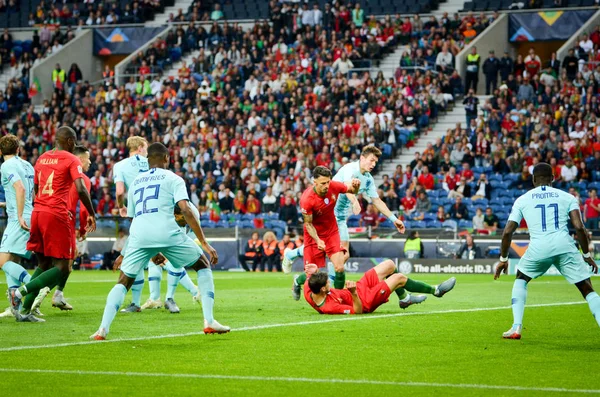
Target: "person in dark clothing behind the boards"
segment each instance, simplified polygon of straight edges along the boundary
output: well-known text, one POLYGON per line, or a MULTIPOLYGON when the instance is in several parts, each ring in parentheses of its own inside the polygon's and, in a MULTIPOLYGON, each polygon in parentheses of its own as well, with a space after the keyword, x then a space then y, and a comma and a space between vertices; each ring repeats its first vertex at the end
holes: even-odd
POLYGON ((509 75, 513 74, 514 66, 514 61, 509 55, 508 51, 504 51, 504 56, 500 59, 499 64, 499 70, 500 74, 501 82, 505 82, 508 81, 509 75))
POLYGON ((495 56, 494 50, 489 51, 489 57, 485 60, 482 68, 485 76, 486 82, 486 95, 490 95, 490 93, 495 91, 497 87, 498 83, 499 64, 499 60, 495 56))
POLYGON ((479 100, 474 94, 474 90, 472 89, 468 91, 468 95, 463 99, 463 105, 465 105, 466 119, 466 124, 468 127, 471 123, 471 120, 477 118, 479 100))
POLYGON ((578 72, 579 64, 578 65, 579 60, 575 55, 574 49, 570 49, 567 56, 563 60, 562 65, 566 72, 568 79, 571 80, 575 79, 578 72))
POLYGON ((262 248, 263 242, 259 238, 258 232, 254 232, 251 237, 248 241, 245 248, 245 253, 239 255, 239 261, 241 265, 245 271, 251 271, 247 264, 248 260, 252 262, 252 268, 254 272, 260 263, 261 265, 262 253, 262 248))

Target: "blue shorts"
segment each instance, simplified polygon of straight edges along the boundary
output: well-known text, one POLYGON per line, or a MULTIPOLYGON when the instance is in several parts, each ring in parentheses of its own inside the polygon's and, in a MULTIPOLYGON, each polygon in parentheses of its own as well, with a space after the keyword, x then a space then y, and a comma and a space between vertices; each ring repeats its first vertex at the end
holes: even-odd
MULTIPOLYGON (((2 237, 0 248, 0 253, 10 253, 28 259, 31 257, 32 253, 26 249, 30 234, 28 231, 22 229, 18 220, 8 218, 7 226, 2 237)), ((26 219, 25 220, 30 225, 30 220, 26 219)))
POLYGON ((552 265, 563 275, 570 284, 575 284, 589 278, 591 274, 589 267, 579 252, 570 252, 561 254, 551 257, 537 260, 529 258, 526 255, 520 259, 517 269, 522 273, 533 279, 537 278, 545 274, 552 265))
POLYGON ((347 218, 343 217, 336 217, 336 220, 339 232, 340 237, 340 241, 343 241, 348 242, 350 238, 349 237, 349 232, 347 224, 347 218))
POLYGON ((190 266, 197 262, 199 258, 203 255, 202 249, 192 239, 188 238, 182 243, 174 246, 164 247, 140 248, 128 247, 121 266, 121 271, 127 276, 134 279, 148 264, 152 257, 161 252, 175 268, 182 268, 190 266))

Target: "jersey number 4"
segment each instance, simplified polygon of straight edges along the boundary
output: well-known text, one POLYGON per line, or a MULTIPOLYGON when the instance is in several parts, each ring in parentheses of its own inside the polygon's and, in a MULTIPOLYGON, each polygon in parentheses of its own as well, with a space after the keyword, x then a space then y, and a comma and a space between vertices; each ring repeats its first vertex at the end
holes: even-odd
MULTIPOLYGON (((542 231, 545 232, 547 231, 546 214, 546 207, 545 205, 541 204, 535 206, 535 208, 540 208, 541 212, 542 231)), ((547 205, 547 206, 550 210, 550 208, 554 209, 554 222, 555 230, 558 230, 559 226, 558 204, 554 203, 552 204, 547 205)))
MULTIPOLYGON (((54 170, 49 176, 46 181, 46 182, 43 187, 40 194, 45 194, 51 196, 54 194, 53 186, 54 170)), ((41 181, 42 176, 41 171, 38 175, 38 180, 41 181)))
POLYGON ((148 201, 158 199, 160 189, 160 185, 150 185, 146 187, 138 189, 134 192, 134 197, 139 194, 138 198, 135 202, 135 209, 136 211, 135 216, 137 216, 148 213, 153 213, 158 212, 158 207, 152 208, 148 208, 148 201), (138 212, 138 204, 142 203, 142 209, 138 212))

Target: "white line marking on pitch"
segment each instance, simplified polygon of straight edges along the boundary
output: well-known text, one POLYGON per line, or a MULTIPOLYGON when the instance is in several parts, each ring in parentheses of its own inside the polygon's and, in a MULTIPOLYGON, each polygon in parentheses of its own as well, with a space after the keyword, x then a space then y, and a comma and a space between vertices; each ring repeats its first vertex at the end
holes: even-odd
POLYGON ((512 390, 515 391, 538 391, 547 392, 600 394, 600 390, 592 389, 576 389, 545 387, 533 387, 506 385, 462 384, 430 382, 413 382, 391 381, 383 381, 363 379, 333 379, 313 378, 291 377, 272 377, 229 375, 207 374, 184 374, 156 373, 101 371, 62 370, 40 369, 30 369, 0 368, 0 372, 9 373, 57 374, 68 375, 112 376, 174 378, 207 379, 236 380, 248 381, 285 382, 301 382, 347 384, 359 384, 385 386, 422 387, 443 387, 465 389, 512 390))
MULTIPOLYGON (((407 312, 390 314, 374 315, 360 315, 340 317, 341 316, 334 316, 328 319, 288 323, 270 324, 253 326, 249 326, 233 329, 232 332, 237 332, 259 330, 273 328, 308 325, 348 321, 359 321, 364 320, 397 317, 441 314, 464 313, 486 311, 493 311, 510 309, 510 306, 497 307, 445 310, 421 312, 407 312)), ((0 348, 0 352, 17 351, 21 350, 54 348, 94 344, 110 343, 175 338, 190 336, 203 335, 203 331, 197 331, 185 333, 148 336, 128 338, 112 339, 101 341, 88 340, 84 341, 42 345, 28 345, 0 348)), ((558 306, 577 305, 587 303, 586 301, 578 301, 576 302, 568 302, 527 305, 528 308, 551 307, 558 306)))

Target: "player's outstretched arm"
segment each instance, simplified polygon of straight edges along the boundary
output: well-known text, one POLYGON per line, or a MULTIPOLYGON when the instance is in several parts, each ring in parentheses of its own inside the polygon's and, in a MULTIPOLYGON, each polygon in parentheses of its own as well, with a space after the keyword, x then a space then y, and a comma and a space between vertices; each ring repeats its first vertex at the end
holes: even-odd
POLYGON ((80 201, 84 205, 88 212, 87 224, 86 231, 89 233, 95 231, 96 229, 95 213, 91 199, 90 194, 84 182, 83 178, 77 178, 74 182, 80 201))
POLYGON ((385 202, 378 197, 372 197, 372 201, 374 205, 378 210, 380 212, 390 220, 401 234, 402 234, 406 231, 404 223, 395 216, 388 207, 385 202))
POLYGON ((318 249, 320 250, 324 250, 325 248, 325 242, 320 239, 314 226, 312 222, 313 220, 313 216, 312 214, 308 215, 307 214, 303 214, 304 224, 305 229, 309 235, 313 238, 313 240, 317 242, 318 249))
POLYGON ((198 239, 199 242, 203 249, 209 253, 211 260, 211 264, 214 265, 218 262, 218 255, 215 249, 207 242, 199 221, 190 207, 188 200, 180 200, 177 204, 181 210, 182 214, 184 217, 188 226, 192 229, 198 239))
POLYGON ((512 239, 513 234, 518 227, 517 223, 509 220, 506 225, 503 233, 501 246, 500 257, 500 263, 497 267, 495 272, 494 279, 498 279, 503 271, 506 275, 508 271, 508 254, 512 239))
POLYGON ((581 214, 579 209, 575 209, 569 212, 569 216, 572 224, 576 231, 578 241, 580 245, 583 255, 584 259, 592 269, 592 270, 596 275, 598 272, 598 268, 589 251, 589 242, 588 235, 582 220, 581 214))
POLYGON ((361 213, 362 209, 358 200, 354 194, 350 193, 346 193, 347 198, 349 199, 352 205, 353 213, 354 215, 358 215, 361 213))

